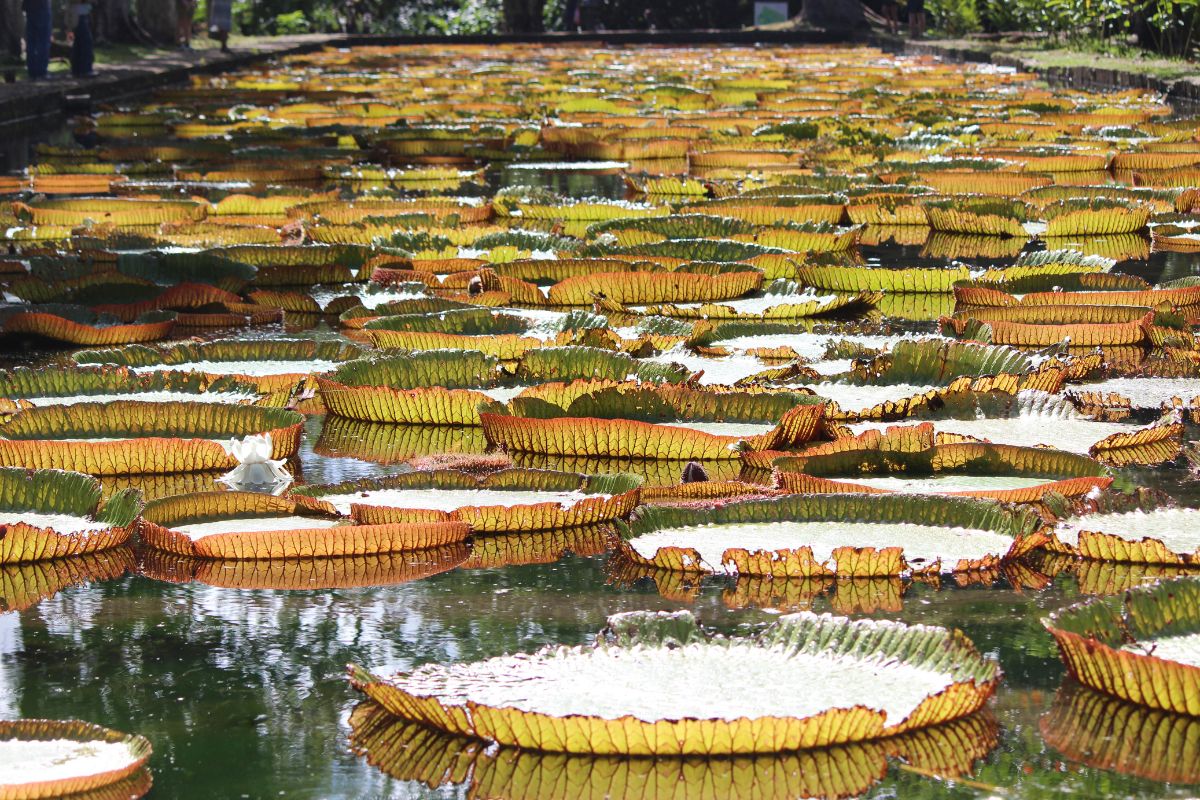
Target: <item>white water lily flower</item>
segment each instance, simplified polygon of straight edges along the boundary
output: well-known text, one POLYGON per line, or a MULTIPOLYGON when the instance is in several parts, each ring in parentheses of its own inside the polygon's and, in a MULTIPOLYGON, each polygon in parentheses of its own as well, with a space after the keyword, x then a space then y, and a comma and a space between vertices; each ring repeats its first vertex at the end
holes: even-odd
POLYGON ((233 488, 244 490, 270 490, 272 494, 280 494, 294 479, 284 466, 285 460, 271 460, 272 449, 272 439, 269 433, 246 436, 242 440, 232 439, 221 444, 226 453, 238 461, 238 466, 218 480, 233 488))

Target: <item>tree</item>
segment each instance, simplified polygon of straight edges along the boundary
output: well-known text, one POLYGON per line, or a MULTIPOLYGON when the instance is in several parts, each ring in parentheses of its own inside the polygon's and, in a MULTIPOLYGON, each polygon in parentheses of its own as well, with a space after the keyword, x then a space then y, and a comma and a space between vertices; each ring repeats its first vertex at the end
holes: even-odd
POLYGON ((134 17, 130 0, 93 0, 92 23, 97 40, 112 42, 148 42, 149 38, 145 31, 140 29, 134 17))
POLYGON ((543 11, 546 0, 503 0, 503 19, 505 33, 521 33, 540 32, 544 30, 543 21, 543 11))
POLYGON ((865 27, 866 23, 862 4, 857 0, 803 0, 801 16, 804 21, 815 27, 842 32, 851 31, 865 27))
POLYGON ((178 29, 176 7, 174 0, 135 0, 138 25, 155 42, 165 44, 172 44, 176 42, 178 29))
POLYGON ((16 59, 20 57, 23 32, 24 17, 21 8, 21 0, 0 0, 0 60, 11 58, 16 59))

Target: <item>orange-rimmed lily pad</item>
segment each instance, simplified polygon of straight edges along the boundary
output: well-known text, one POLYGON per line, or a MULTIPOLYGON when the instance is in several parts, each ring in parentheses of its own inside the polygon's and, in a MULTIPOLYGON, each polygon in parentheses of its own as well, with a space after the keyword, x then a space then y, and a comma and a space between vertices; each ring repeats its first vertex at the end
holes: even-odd
POLYGON ((208 492, 165 498, 148 504, 141 525, 140 536, 148 546, 185 556, 231 560, 294 559, 374 555, 448 546, 464 542, 471 533, 466 523, 448 521, 362 525, 322 507, 319 503, 245 492, 208 492))
POLYGON ((638 511, 623 534, 619 552, 633 563, 681 571, 789 577, 875 577, 931 572, 969 572, 997 568, 1001 562, 1031 552, 1049 540, 1034 513, 1006 509, 993 501, 908 494, 789 494, 773 498, 686 507, 646 506, 638 511))
POLYGON ((1190 566, 1200 566, 1200 510, 1180 507, 1164 507, 1147 510, 1141 509, 1108 513, 1092 513, 1060 520, 1054 530, 1055 537, 1063 546, 1087 559, 1103 561, 1190 566))
POLYGON ((329 413, 342 417, 372 422, 442 425, 473 425, 479 422, 478 406, 493 399, 484 391, 494 386, 500 378, 497 359, 476 351, 435 350, 401 355, 351 361, 341 364, 332 372, 316 378, 319 393, 329 413))
POLYGON ((24 410, 0 424, 0 465, 33 468, 70 469, 94 475, 119 475, 202 471, 234 468, 238 464, 223 445, 230 439, 265 433, 271 436, 272 459, 286 459, 295 454, 299 446, 303 416, 287 409, 207 403, 115 401, 41 407, 24 410))
POLYGON ((98 314, 82 307, 46 304, 8 309, 2 324, 3 331, 10 334, 31 334, 78 346, 108 346, 161 340, 169 336, 176 323, 176 316, 173 312, 155 311, 147 313, 128 323, 110 315, 98 314))
POLYGON ((364 353, 358 347, 342 341, 320 341, 297 339, 273 339, 252 341, 222 340, 196 344, 189 343, 157 348, 138 346, 107 350, 85 351, 74 354, 75 363, 86 365, 110 364, 127 367, 136 374, 159 372, 198 372, 213 378, 223 377, 254 382, 263 391, 270 392, 292 387, 310 375, 329 371, 342 362, 359 357, 364 353))
POLYGON ((54 469, 28 470, 17 468, 0 468, 0 525, 4 532, 0 539, 0 563, 7 564, 44 560, 97 552, 124 544, 133 532, 141 509, 140 495, 134 490, 125 490, 103 501, 100 482, 87 475, 54 469))
POLYGON ((509 469, 478 476, 454 470, 415 471, 389 477, 362 480, 331 486, 302 488, 295 492, 353 517, 360 524, 377 524, 431 521, 462 521, 478 532, 543 531, 608 522, 626 516, 638 504, 640 480, 630 475, 587 475, 539 470, 509 469))
POLYGON ((16 800, 37 800, 53 798, 106 798, 119 796, 105 792, 121 790, 121 797, 141 798, 149 789, 150 781, 145 769, 151 754, 151 745, 143 736, 122 733, 86 722, 33 719, 19 719, 0 722, 0 762, 5 766, 0 771, 0 797, 16 800))
POLYGON ((663 613, 633 612, 610 617, 606 634, 589 647, 554 647, 535 653, 453 665, 431 665, 384 680, 352 665, 351 683, 394 715, 447 733, 536 750, 603 755, 732 755, 787 751, 877 739, 960 718, 982 707, 1000 679, 996 662, 981 657, 962 635, 938 628, 803 614, 785 616, 754 638, 726 638, 705 634, 689 612, 663 613), (762 670, 762 680, 750 678, 762 670))
POLYGON ((1043 623, 1055 639, 1070 675, 1086 686, 1143 706, 1196 717, 1200 715, 1200 578, 1186 577, 1132 588, 1119 595, 1096 598, 1068 607, 1043 619, 1043 623))

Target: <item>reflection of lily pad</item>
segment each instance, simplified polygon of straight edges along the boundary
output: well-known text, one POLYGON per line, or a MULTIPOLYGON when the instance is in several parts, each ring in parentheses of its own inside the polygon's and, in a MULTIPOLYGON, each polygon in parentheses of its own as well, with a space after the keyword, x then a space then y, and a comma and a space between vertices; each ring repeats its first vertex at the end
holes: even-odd
POLYGON ((857 797, 883 778, 890 758, 902 759, 919 771, 949 779, 969 774, 975 762, 996 747, 998 727, 985 713, 886 740, 785 754, 719 759, 683 758, 633 759, 488 748, 479 742, 455 738, 392 716, 381 706, 368 700, 355 708, 350 717, 352 750, 396 780, 417 782, 433 789, 447 789, 454 784, 463 784, 466 796, 550 800, 565 797, 637 800, 685 796, 701 800, 857 797))
POLYGON ((1190 784, 1200 783, 1200 719, 1147 708, 1120 700, 1074 683, 1068 683, 1058 691, 1052 709, 1041 719, 1040 729, 1047 743, 1071 759, 1095 767, 1167 783, 1190 784))
POLYGON ((20 611, 34 606, 42 600, 53 596, 67 587, 94 581, 115 580, 134 568, 135 564, 132 548, 122 546, 103 551, 70 557, 0 566, 0 611, 20 611))
POLYGON ((470 558, 461 566, 465 569, 490 568, 517 565, 554 563, 569 554, 584 557, 602 554, 610 548, 614 539, 613 527, 606 525, 592 525, 553 531, 513 533, 475 536, 472 541, 470 558))
POLYGON ((465 543, 414 551, 369 555, 314 558, 238 560, 197 558, 149 548, 142 554, 138 568, 140 574, 158 580, 174 583, 193 581, 214 586, 243 589, 306 590, 399 585, 453 569, 465 561, 471 551, 465 543))

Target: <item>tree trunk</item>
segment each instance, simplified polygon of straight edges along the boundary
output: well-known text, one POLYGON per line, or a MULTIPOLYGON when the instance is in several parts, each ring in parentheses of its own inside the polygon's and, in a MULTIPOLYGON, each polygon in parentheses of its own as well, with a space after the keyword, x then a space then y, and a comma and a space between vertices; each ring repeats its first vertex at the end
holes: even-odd
POLYGON ((141 41, 143 37, 139 32, 133 18, 130 0, 101 0, 94 4, 92 16, 98 41, 131 43, 141 41))
POLYGON ((21 55, 24 21, 24 17, 20 0, 0 0, 0 59, 19 59, 21 55))
POLYGON ((544 29, 543 22, 543 9, 545 0, 503 0, 504 31, 508 33, 523 33, 540 32, 544 29))
POLYGON ((857 0, 803 0, 802 20, 815 27, 841 32, 859 30, 866 27, 865 17, 861 3, 857 0))
POLYGON ((157 43, 164 44, 175 44, 178 30, 176 7, 174 0, 136 0, 136 9, 138 25, 144 31, 157 43))

